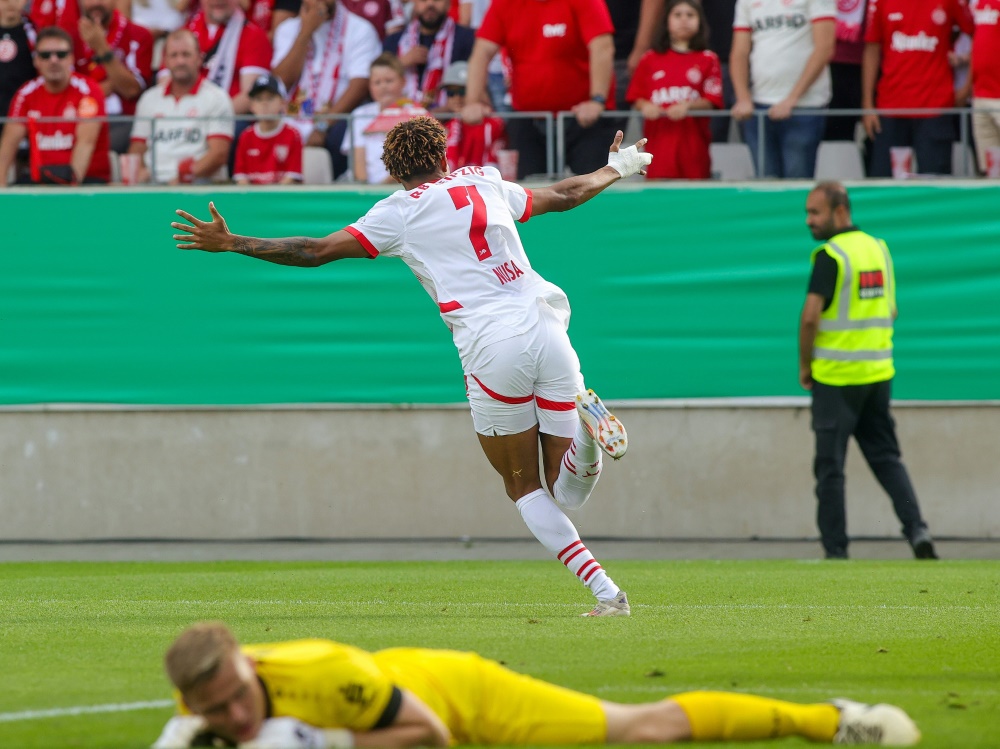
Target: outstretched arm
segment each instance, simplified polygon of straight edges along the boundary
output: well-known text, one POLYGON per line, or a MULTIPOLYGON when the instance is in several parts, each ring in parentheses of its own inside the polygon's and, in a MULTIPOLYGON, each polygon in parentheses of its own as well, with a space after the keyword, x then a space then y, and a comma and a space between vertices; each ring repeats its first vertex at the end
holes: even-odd
POLYGON ((634 145, 624 149, 619 149, 624 133, 619 130, 610 149, 608 165, 589 174, 575 176, 561 181, 548 188, 532 189, 532 217, 551 212, 560 212, 572 209, 591 199, 617 180, 636 174, 645 174, 645 168, 652 160, 652 154, 643 153, 638 151, 646 142, 646 138, 641 139, 634 145))
POLYGON ((170 224, 173 228, 184 233, 173 235, 179 249, 212 252, 234 252, 278 264, 296 266, 311 267, 346 258, 364 258, 371 257, 357 239, 345 230, 340 230, 322 238, 292 237, 269 239, 235 235, 230 232, 224 219, 215 207, 214 202, 209 202, 209 209, 212 219, 208 221, 203 221, 182 210, 176 210, 177 214, 190 223, 174 222, 170 224))
MULTIPOLYGON (((325 729, 314 727, 292 717, 278 717, 265 720, 256 737, 239 745, 239 749, 405 749, 409 747, 448 747, 451 738, 449 730, 439 717, 420 699, 406 690, 402 690, 402 700, 399 711, 390 726, 359 732, 343 729, 325 729)), ((161 749, 176 749, 176 745, 160 745, 161 749)), ((179 744, 185 748, 189 744, 179 744)))

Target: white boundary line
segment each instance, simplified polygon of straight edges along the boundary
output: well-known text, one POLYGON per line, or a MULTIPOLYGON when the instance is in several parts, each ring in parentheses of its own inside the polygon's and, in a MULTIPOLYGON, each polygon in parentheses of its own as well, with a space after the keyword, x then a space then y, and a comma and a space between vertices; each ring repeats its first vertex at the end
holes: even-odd
POLYGON ((0 723, 56 717, 73 716, 88 714, 121 712, 169 707, 176 703, 172 700, 156 700, 150 701, 72 707, 4 713, 0 713, 0 723))

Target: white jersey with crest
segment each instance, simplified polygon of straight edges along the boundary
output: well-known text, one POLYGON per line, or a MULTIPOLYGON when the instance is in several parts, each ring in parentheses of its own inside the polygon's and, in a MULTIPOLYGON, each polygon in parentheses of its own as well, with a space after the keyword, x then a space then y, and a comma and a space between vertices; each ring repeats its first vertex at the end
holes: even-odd
POLYGON ((515 223, 527 221, 531 214, 532 191, 502 179, 497 168, 466 165, 435 182, 423 184, 413 190, 397 192, 377 203, 364 217, 346 228, 372 256, 399 257, 405 262, 440 309, 441 316, 451 330, 463 362, 478 348, 527 332, 538 320, 539 304, 546 304, 561 313, 568 326, 569 306, 565 293, 533 270, 524 251, 515 223))

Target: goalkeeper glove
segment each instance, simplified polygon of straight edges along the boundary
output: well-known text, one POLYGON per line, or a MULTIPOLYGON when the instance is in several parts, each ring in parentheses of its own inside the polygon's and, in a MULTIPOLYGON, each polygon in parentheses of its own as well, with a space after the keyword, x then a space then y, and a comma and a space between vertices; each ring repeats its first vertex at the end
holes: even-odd
POLYGON ((637 145, 633 145, 609 154, 608 166, 613 168, 624 178, 640 173, 644 168, 650 164, 653 158, 651 154, 639 151, 637 145))
POLYGON ((173 717, 166 723, 160 736, 152 746, 152 749, 188 749, 196 737, 206 726, 205 719, 199 716, 182 715, 173 717))
POLYGON ((353 749, 353 733, 345 729, 323 729, 317 728, 291 717, 281 717, 265 720, 261 729, 255 738, 239 745, 240 749, 353 749))

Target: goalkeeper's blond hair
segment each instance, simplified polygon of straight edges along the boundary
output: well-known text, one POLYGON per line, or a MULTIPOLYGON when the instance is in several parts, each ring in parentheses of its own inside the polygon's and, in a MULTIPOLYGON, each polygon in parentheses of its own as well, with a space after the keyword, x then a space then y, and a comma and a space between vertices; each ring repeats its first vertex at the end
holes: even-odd
POLYGON ((227 658, 239 651, 239 645, 234 635, 224 623, 215 621, 196 623, 182 632, 167 651, 164 661, 167 675, 176 688, 184 695, 198 685, 213 678, 227 658))

